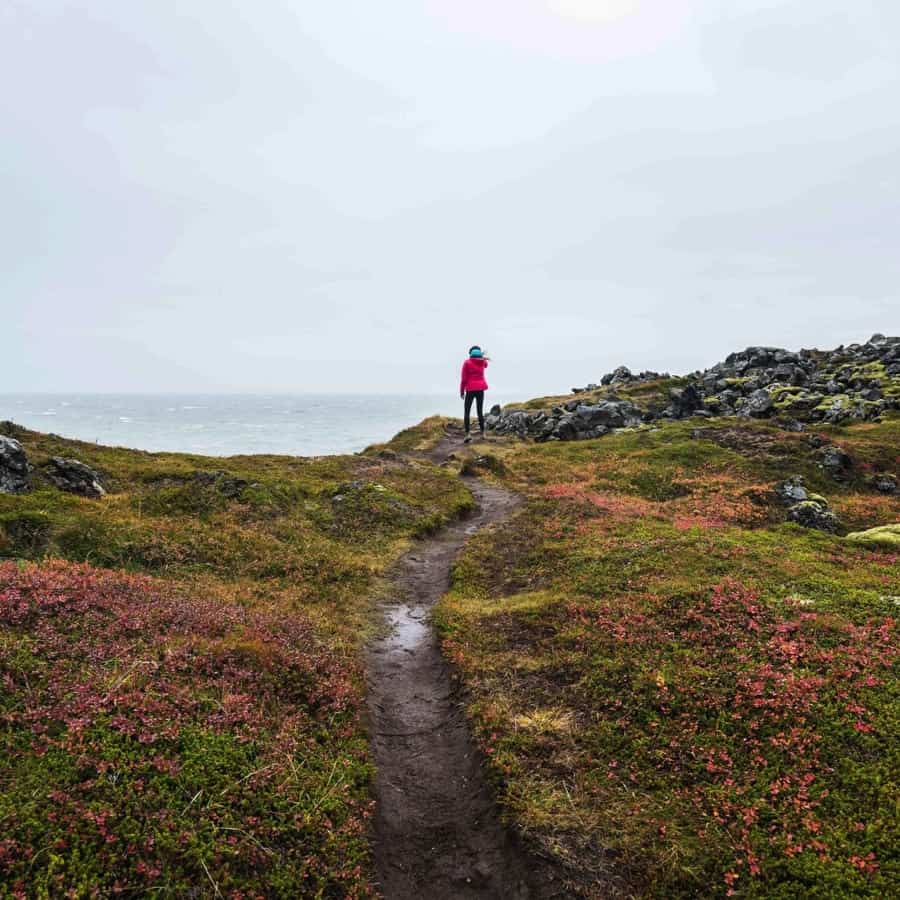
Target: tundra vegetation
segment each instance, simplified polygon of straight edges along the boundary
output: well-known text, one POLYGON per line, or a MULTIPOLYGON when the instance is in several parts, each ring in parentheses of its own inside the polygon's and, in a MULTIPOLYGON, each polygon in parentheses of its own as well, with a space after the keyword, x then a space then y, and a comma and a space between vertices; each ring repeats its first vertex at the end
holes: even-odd
POLYGON ((106 448, 4 426, 3 433, 18 441, 31 466, 30 490, 0 498, 0 626, 0 896, 99 896, 348 897, 370 893, 368 828, 371 763, 360 714, 364 695, 358 649, 369 626, 368 601, 376 578, 410 540, 471 507, 471 498, 453 474, 389 454, 308 459, 258 456, 217 459, 106 448), (53 459, 74 457, 99 473, 105 496, 87 497, 61 491, 49 476, 59 470, 53 459))
MULTIPOLYGON (((528 500, 516 518, 472 540, 455 566, 452 588, 436 612, 444 644, 469 695, 469 711, 507 818, 540 853, 559 861, 573 895, 592 897, 886 897, 900 890, 900 673, 897 616, 900 611, 900 497, 895 490, 900 461, 900 414, 886 410, 874 420, 809 424, 748 416, 671 418, 612 431, 599 438, 528 443, 505 436, 466 454, 462 466, 522 493, 528 500), (807 505, 829 515, 797 525, 796 510, 807 505)), ((615 388, 620 399, 663 406, 685 382, 650 376, 615 388)), ((528 403, 530 411, 563 407, 566 397, 528 403)))
POLYGON ((360 645, 371 632, 370 598, 387 566, 414 540, 472 507, 458 472, 494 480, 526 498, 515 517, 472 538, 454 568, 452 586, 434 614, 505 817, 532 850, 554 862, 571 897, 892 897, 900 884, 900 646, 896 622, 900 604, 900 432, 898 340, 877 338, 823 355, 752 349, 707 372, 681 378, 620 370, 572 398, 548 397, 494 413, 491 442, 461 449, 442 467, 420 454, 442 439, 447 421, 435 417, 360 455, 309 459, 259 456, 218 459, 107 448, 1 426, 0 559, 0 896, 364 896, 373 892, 368 841, 372 770, 364 723, 360 645))

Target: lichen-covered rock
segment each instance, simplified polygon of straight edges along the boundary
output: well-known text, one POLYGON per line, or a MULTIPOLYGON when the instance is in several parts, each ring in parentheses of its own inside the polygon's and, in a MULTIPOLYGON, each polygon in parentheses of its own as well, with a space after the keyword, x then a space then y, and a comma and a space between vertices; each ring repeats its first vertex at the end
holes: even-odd
POLYGON ((874 527, 864 531, 851 533, 846 536, 847 540, 869 546, 880 546, 900 550, 900 523, 874 527))
POLYGON ((836 532, 839 527, 839 522, 835 514, 821 502, 823 498, 818 497, 817 499, 808 499, 795 504, 789 508, 788 513, 789 520, 805 527, 832 533, 836 532))
POLYGON ((18 441, 10 437, 0 435, 0 493, 14 494, 25 493, 31 489, 30 474, 30 469, 24 449, 18 441))
POLYGON ((52 457, 44 470, 45 478, 61 490, 87 497, 99 498, 103 496, 106 492, 100 481, 100 475, 95 470, 78 460, 59 457, 52 457))
MULTIPOLYGON (((704 371, 688 374, 677 388, 670 389, 667 407, 650 398, 645 408, 611 409, 604 404, 625 402, 611 393, 607 399, 583 403, 576 398, 548 411, 492 409, 486 426, 495 432, 543 441, 584 439, 598 436, 598 429, 610 430, 672 418, 740 416, 758 419, 790 415, 791 430, 802 430, 807 423, 841 424, 854 421, 877 420, 885 411, 900 410, 900 337, 873 336, 868 342, 838 347, 828 351, 810 350, 791 351, 772 347, 752 347, 729 355, 725 360, 704 371)), ((626 366, 620 366, 600 379, 603 387, 625 391, 636 383, 670 377, 656 372, 632 373, 626 366)), ((600 389, 593 383, 572 390, 576 395, 600 389)), ((839 479, 848 467, 824 465, 839 479)))
POLYGON ((877 491, 887 494, 894 494, 898 492, 898 480, 894 475, 886 474, 882 474, 875 477, 873 481, 873 485, 877 491))

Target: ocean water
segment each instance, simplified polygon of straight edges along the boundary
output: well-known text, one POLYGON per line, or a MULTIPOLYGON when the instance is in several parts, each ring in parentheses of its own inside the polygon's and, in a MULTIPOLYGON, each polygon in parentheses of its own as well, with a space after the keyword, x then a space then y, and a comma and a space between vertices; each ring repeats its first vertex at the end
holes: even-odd
MULTIPOLYGON (((371 444, 385 441, 401 430, 433 414, 462 416, 462 404, 458 397, 439 395, 330 395, 326 394, 226 395, 0 394, 0 420, 9 420, 35 430, 108 445, 156 451, 173 451, 215 456, 262 453, 308 456, 357 452, 371 444)), ((512 400, 488 393, 487 406, 512 400)))

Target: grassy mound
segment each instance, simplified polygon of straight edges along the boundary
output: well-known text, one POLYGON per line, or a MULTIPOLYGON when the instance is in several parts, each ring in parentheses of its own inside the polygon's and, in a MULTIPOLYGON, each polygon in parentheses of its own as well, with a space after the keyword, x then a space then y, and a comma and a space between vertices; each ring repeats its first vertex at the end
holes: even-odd
POLYGON ((896 621, 900 553, 789 523, 775 487, 791 476, 802 475, 809 491, 824 495, 845 529, 887 526, 900 517, 900 497, 882 495, 871 486, 873 474, 897 471, 900 419, 809 434, 780 431, 770 423, 711 420, 678 423, 576 443, 494 442, 490 451, 501 463, 493 475, 529 499, 518 518, 473 540, 455 570, 453 587, 438 611, 444 642, 471 694, 470 710, 509 816, 531 841, 565 865, 573 896, 883 897, 900 884, 900 828, 895 810, 900 788, 900 641, 896 621), (834 443, 847 451, 853 463, 835 476, 823 463, 823 450, 834 443))

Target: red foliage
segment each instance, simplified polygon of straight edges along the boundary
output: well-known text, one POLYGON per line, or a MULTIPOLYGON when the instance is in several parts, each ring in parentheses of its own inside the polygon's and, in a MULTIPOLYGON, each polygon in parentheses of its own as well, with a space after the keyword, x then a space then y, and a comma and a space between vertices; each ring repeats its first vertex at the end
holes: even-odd
MULTIPOLYGON (((569 613, 581 620, 584 650, 624 661, 622 683, 605 685, 600 701, 622 732, 638 735, 642 769, 649 765, 670 780, 677 798, 697 811, 715 833, 725 828, 736 851, 733 869, 725 875, 727 889, 733 889, 741 867, 752 877, 761 874, 761 857, 779 853, 792 857, 809 850, 825 861, 831 852, 816 812, 827 796, 830 753, 822 753, 822 723, 840 731, 836 738, 849 745, 853 734, 878 736, 878 728, 866 705, 866 697, 889 676, 900 658, 896 621, 890 618, 860 625, 790 605, 783 607, 762 603, 754 591, 727 579, 706 596, 660 606, 651 612, 626 611, 620 604, 598 607, 571 603, 569 613)), ((869 874, 879 866, 871 857, 853 857, 853 865, 869 874)), ((621 778, 624 774, 618 764, 609 764, 607 779, 621 778)))
MULTIPOLYGON (((298 809, 289 795, 298 760, 326 760, 318 765, 352 765, 337 747, 356 734, 359 692, 345 663, 314 635, 309 619, 295 612, 255 610, 187 596, 160 580, 56 561, 22 568, 11 562, 0 564, 0 627, 8 638, 0 642, 0 693, 15 700, 0 707, 5 759, 20 757, 21 773, 48 760, 45 794, 28 796, 31 819, 9 823, 0 848, 0 876, 16 881, 23 861, 49 840, 60 853, 77 844, 119 881, 106 885, 113 892, 154 885, 165 868, 171 877, 186 858, 183 849, 212 827, 219 835, 209 847, 210 864, 223 872, 262 872, 277 859, 267 847, 282 845, 292 872, 325 871, 333 863, 317 862, 316 841, 336 846, 335 834, 358 835, 364 827, 362 809, 347 815, 353 803, 334 809, 341 821, 300 841, 297 834, 298 809), (233 786, 216 789, 216 806, 202 810, 188 798, 172 809, 172 798, 185 796, 179 775, 196 736, 206 735, 200 770, 233 786), (214 756, 218 734, 227 739, 221 746, 247 747, 247 755, 214 756), (132 824, 137 817, 145 823, 145 838, 136 842, 132 824), (270 811, 264 819, 250 814, 262 805, 270 811), (153 835, 164 835, 168 849, 162 851, 153 835)), ((346 889, 358 879, 347 871, 346 889)), ((0 767, 0 783, 9 780, 0 767)))

